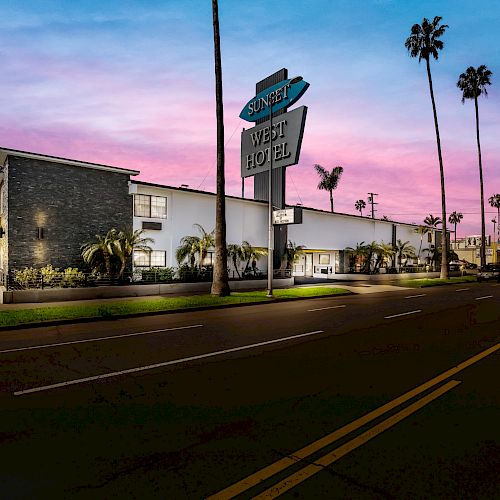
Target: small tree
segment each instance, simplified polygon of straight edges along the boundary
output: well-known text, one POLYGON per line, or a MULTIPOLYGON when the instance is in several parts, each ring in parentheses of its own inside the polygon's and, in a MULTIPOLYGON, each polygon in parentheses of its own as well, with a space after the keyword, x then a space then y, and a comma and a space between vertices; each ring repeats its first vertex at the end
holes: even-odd
POLYGON ((227 244, 227 250, 228 258, 232 261, 234 269, 235 269, 239 279, 241 275, 239 271, 239 266, 241 262, 245 256, 243 244, 248 243, 244 241, 242 245, 234 244, 227 244))
POLYGON ((154 239, 147 237, 143 237, 144 231, 142 230, 133 230, 128 228, 117 233, 113 248, 113 254, 119 258, 120 264, 119 277, 123 277, 124 272, 127 264, 132 255, 134 250, 149 252, 153 251, 149 245, 149 243, 154 243, 154 239))
POLYGON ((287 245, 285 249, 286 263, 286 268, 291 270, 293 263, 297 261, 300 255, 304 253, 305 245, 296 245, 296 243, 289 240, 287 245))
POLYGON ((82 255, 84 262, 92 267, 92 269, 99 272, 104 271, 107 276, 111 277, 113 273, 112 264, 112 258, 114 255, 115 244, 118 238, 118 231, 112 227, 105 235, 95 235, 95 241, 88 242, 81 246, 82 255))

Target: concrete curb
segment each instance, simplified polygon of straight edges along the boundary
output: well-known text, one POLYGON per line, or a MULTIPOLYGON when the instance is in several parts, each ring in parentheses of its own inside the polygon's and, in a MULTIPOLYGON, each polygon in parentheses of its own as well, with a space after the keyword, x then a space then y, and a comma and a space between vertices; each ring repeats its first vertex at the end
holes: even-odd
POLYGON ((25 323, 11 326, 0 326, 0 332, 54 326, 59 326, 78 323, 89 323, 101 321, 112 321, 122 319, 160 315, 189 312, 249 306, 268 304, 315 299, 338 297, 350 295, 357 295, 357 292, 347 291, 343 293, 319 296, 305 297, 281 298, 275 298, 263 301, 250 302, 231 304, 223 304, 211 306, 203 306, 166 310, 114 315, 107 317, 100 316, 92 317, 69 319, 53 320, 29 323, 25 323))

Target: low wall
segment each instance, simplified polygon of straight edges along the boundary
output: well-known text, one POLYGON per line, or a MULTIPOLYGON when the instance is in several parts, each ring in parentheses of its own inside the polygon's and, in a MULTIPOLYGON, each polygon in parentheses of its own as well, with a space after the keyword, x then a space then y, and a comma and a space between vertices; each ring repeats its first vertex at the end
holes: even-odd
MULTIPOLYGON (((440 278, 440 271, 436 272, 407 273, 381 274, 368 275, 366 274, 336 274, 334 279, 341 281, 359 281, 382 282, 395 281, 409 279, 440 278)), ((463 275, 469 275, 476 273, 472 271, 464 272, 458 271, 449 271, 449 277, 459 277, 463 275)))
MULTIPOLYGON (((35 303, 114 298, 164 295, 173 294, 185 294, 205 292, 210 292, 211 282, 201 283, 182 283, 112 286, 106 286, 91 288, 65 288, 43 289, 0 291, 0 303, 6 304, 11 303, 35 303)), ((232 291, 241 290, 263 289, 267 288, 267 280, 230 281, 229 284, 232 291)), ((280 288, 290 287, 295 283, 292 277, 283 279, 273 279, 273 287, 280 288)))

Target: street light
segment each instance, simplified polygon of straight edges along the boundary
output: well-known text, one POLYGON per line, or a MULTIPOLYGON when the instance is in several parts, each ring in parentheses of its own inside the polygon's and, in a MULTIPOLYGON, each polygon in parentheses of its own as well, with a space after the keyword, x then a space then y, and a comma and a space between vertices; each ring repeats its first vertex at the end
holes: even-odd
MULTIPOLYGON (((272 121, 273 117, 273 110, 272 112, 274 96, 273 94, 269 94, 270 122, 270 138, 269 161, 268 184, 268 221, 269 225, 268 230, 268 276, 267 297, 273 297, 273 287, 272 283, 273 273, 273 262, 274 240, 273 214, 272 191, 272 179, 273 159, 274 155, 273 148, 273 125, 272 121)), ((289 81, 288 85, 293 85, 303 80, 303 76, 296 76, 289 81)))

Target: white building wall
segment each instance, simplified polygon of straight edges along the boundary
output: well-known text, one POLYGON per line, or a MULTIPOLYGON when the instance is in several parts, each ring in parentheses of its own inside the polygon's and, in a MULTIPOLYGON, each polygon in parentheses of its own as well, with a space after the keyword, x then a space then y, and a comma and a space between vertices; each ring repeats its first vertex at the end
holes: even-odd
MULTIPOLYGON (((355 247, 359 243, 384 242, 390 244, 392 240, 392 227, 396 224, 396 239, 410 242, 418 252, 421 237, 415 231, 415 226, 360 217, 303 209, 303 224, 288 225, 288 239, 298 245, 304 245, 307 250, 313 250, 313 266, 316 271, 313 275, 319 277, 326 277, 324 270, 326 265, 328 277, 333 275, 341 257, 340 251, 348 247, 355 247), (330 255, 330 264, 322 265, 319 261, 321 253, 330 255)), ((134 216, 134 229, 142 229, 142 221, 161 222, 162 230, 146 230, 144 235, 155 239, 152 249, 166 251, 166 266, 177 267, 175 252, 183 237, 189 235, 199 235, 198 230, 192 225, 199 224, 207 231, 212 231, 215 226, 215 198, 214 194, 131 183, 130 193, 167 197, 167 219, 154 219, 134 216)), ((234 198, 226 198, 226 210, 227 242, 239 244, 247 240, 252 246, 267 247, 268 215, 266 203, 234 198)), ((265 257, 258 264, 259 268, 265 271, 267 265, 265 257)), ((305 256, 301 256, 296 263, 305 269, 305 256)), ((422 248, 428 247, 425 240, 422 248)))
MULTIPOLYGON (((210 194, 144 185, 131 183, 130 193, 167 197, 167 219, 146 218, 134 216, 133 230, 142 229, 142 221, 162 223, 162 230, 145 230, 144 235, 152 238, 156 241, 150 245, 153 250, 163 250, 167 251, 166 266, 177 267, 175 256, 176 250, 184 236, 191 235, 201 235, 194 224, 200 224, 208 233, 215 228, 215 196, 210 194)), ((228 243, 240 244, 244 241, 248 241, 252 246, 267 247, 267 205, 249 200, 226 198, 226 239, 228 243)), ((259 261, 259 268, 263 267, 259 261)))

